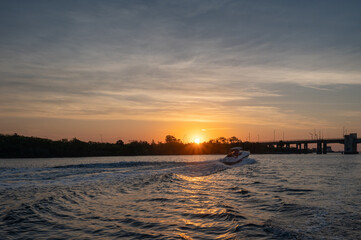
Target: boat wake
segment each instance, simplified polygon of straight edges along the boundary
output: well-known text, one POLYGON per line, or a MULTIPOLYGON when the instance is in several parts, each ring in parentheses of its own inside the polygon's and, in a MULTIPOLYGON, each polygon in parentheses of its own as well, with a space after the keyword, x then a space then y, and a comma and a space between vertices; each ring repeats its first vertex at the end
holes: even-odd
POLYGON ((233 165, 225 165, 218 159, 203 161, 183 161, 179 162, 169 161, 130 161, 103 163, 66 164, 50 167, 22 168, 4 168, 0 177, 3 187, 22 187, 36 184, 39 185, 65 185, 83 182, 92 182, 104 179, 113 179, 121 180, 135 177, 148 175, 149 176, 163 174, 173 174, 191 177, 199 177, 211 175, 232 168, 255 163, 255 159, 245 159, 241 162, 233 165))

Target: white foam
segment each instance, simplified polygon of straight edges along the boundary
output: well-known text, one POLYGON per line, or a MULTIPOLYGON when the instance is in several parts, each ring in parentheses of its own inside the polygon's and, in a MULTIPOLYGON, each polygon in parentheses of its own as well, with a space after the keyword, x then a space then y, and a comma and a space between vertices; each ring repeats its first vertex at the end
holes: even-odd
POLYGON ((246 158, 244 159, 240 162, 232 165, 228 165, 226 166, 233 167, 237 167, 248 164, 252 164, 256 163, 256 160, 251 158, 246 158))

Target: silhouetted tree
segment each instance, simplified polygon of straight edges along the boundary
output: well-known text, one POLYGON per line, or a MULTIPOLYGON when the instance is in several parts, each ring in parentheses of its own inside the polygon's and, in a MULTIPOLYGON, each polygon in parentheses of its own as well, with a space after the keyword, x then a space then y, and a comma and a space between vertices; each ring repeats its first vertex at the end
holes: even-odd
POLYGON ((168 143, 179 143, 180 141, 180 139, 176 139, 175 137, 171 135, 167 135, 165 138, 165 142, 168 143))
POLYGON ((227 139, 224 137, 220 137, 216 140, 219 142, 223 144, 226 144, 227 143, 227 139))
POLYGON ((233 136, 229 138, 229 142, 232 144, 240 142, 239 141, 239 139, 237 137, 233 136))
MULTIPOLYGON (((151 144, 145 141, 131 141, 126 144, 120 139, 115 143, 84 142, 76 138, 70 140, 64 139, 57 141, 33 137, 29 137, 21 136, 16 134, 12 135, 6 135, 0 134, 0 158, 7 158, 42 157, 69 157, 92 156, 108 156, 131 155, 153 155, 176 154, 225 154, 232 146, 241 146, 244 150, 248 150, 252 153, 300 153, 296 148, 277 148, 260 143, 242 142, 234 136, 228 139, 221 137, 216 140, 210 140, 201 144, 187 143, 183 143, 178 139, 171 135, 166 135, 166 143, 159 142, 155 143, 153 140, 151 144)), ((281 141, 279 145, 285 145, 281 141)), ((307 151, 302 152, 307 153, 307 151)))

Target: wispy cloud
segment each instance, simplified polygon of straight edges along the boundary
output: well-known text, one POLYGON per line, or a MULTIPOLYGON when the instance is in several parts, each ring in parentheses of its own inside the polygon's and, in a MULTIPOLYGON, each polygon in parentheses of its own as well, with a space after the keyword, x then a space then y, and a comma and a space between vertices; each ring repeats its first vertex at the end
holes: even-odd
MULTIPOLYGON (((66 2, 50 2, 44 5, 26 2, 16 3, 4 1, 1 5, 0 40, 0 116, 23 116, 107 119, 135 119, 219 122, 235 122, 247 124, 303 127, 314 124, 329 126, 334 123, 327 114, 316 110, 334 107, 337 112, 343 106, 337 106, 331 94, 335 94, 346 105, 361 99, 357 96, 352 99, 347 96, 355 94, 351 87, 339 88, 335 86, 360 86, 361 41, 359 3, 350 1, 340 6, 334 1, 311 3, 302 3, 277 1, 260 3, 251 1, 140 1, 78 2, 70 5, 66 2)), ((358 112, 360 107, 353 104, 351 112, 358 112)))

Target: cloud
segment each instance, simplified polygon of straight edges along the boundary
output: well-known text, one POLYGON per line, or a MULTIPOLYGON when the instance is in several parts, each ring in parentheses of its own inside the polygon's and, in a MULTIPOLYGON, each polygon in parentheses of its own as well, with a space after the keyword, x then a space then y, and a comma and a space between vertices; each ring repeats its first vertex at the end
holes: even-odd
MULTIPOLYGON (((301 3, 277 1, 271 3, 248 1, 157 1, 153 2, 143 1, 110 1, 105 4, 99 1, 70 3, 66 2, 39 4, 3 2, 1 10, 0 39, 0 115, 5 116, 28 116, 109 119, 145 119, 158 120, 239 122, 260 125, 280 125, 301 127, 314 124, 330 125, 329 115, 318 109, 339 110, 344 106, 338 106, 332 98, 335 93, 344 105, 359 101, 359 97, 349 98, 356 93, 349 87, 337 89, 339 85, 361 86, 360 64, 361 60, 359 23, 358 2, 348 2, 339 6, 333 1, 325 3, 301 3)), ((352 105, 350 111, 358 111, 359 107, 352 105)))

